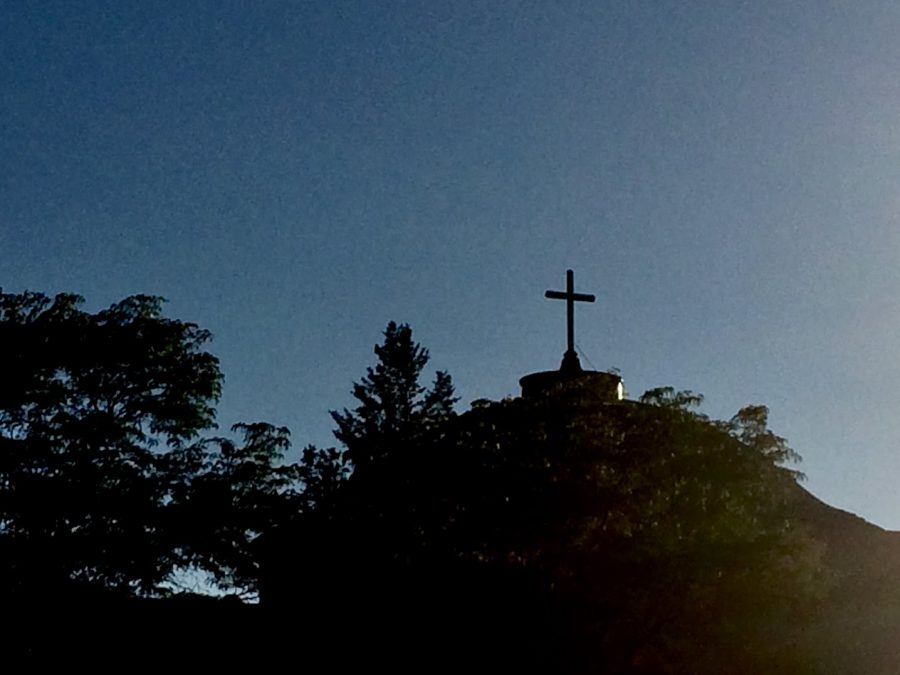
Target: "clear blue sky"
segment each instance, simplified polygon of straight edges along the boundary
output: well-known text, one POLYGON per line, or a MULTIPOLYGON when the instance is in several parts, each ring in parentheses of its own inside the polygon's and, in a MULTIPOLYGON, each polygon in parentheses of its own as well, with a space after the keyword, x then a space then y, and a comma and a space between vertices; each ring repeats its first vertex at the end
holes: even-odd
POLYGON ((139 291, 169 298, 168 313, 211 329, 226 378, 219 423, 265 420, 291 427, 296 445, 331 443, 329 409, 352 405, 351 382, 361 377, 388 320, 408 321, 438 367, 450 370, 463 401, 517 394, 520 375, 557 366, 565 345, 564 304, 543 299, 544 289, 563 287, 565 268, 575 268, 578 290, 597 294, 598 304, 579 307, 576 338, 588 365, 620 368, 632 396, 660 384, 699 391, 709 415, 727 418, 747 402, 769 405, 772 427, 802 454, 811 492, 883 526, 900 529, 900 64, 900 4, 893 0, 746 2, 489 0, 466 2, 5 1, 0 10, 0 283, 5 291, 79 292, 92 310, 139 291))

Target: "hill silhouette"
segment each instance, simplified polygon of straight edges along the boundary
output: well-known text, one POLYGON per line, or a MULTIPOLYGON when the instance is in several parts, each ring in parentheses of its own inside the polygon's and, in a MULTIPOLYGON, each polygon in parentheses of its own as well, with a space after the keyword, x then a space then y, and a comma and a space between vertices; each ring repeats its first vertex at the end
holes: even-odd
POLYGON ((418 383, 429 357, 406 325, 389 323, 376 365, 352 389, 358 407, 333 413, 341 448, 304 448, 299 464, 283 463, 289 430, 264 423, 234 425, 238 439, 199 435, 212 427, 222 378, 216 358, 202 349, 209 332, 161 316, 161 299, 136 295, 94 315, 82 311, 77 295, 0 294, 0 334, 11 365, 0 384, 0 597, 11 621, 2 634, 5 656, 35 665, 114 665, 136 660, 156 668, 181 663, 273 668, 298 662, 421 672, 451 666, 468 671, 702 673, 900 673, 895 640, 900 613, 900 537, 819 501, 801 487, 787 442, 767 428, 767 409, 750 405, 728 420, 712 420, 696 411, 701 397, 667 388, 652 390, 636 401, 623 400, 619 375, 582 371, 574 351, 567 352, 562 369, 523 377, 523 397, 479 402, 457 415, 451 376, 438 371, 430 387, 418 383), (167 585, 185 568, 205 575, 231 598, 174 593, 167 585), (259 591, 259 605, 238 600, 259 591))
POLYGON ((476 671, 507 665, 560 672, 828 672, 897 672, 898 583, 900 579, 900 536, 825 504, 803 489, 778 463, 788 456, 782 441, 765 429, 758 407, 728 426, 687 411, 693 397, 663 390, 643 403, 622 401, 590 387, 615 385, 618 379, 604 376, 564 378, 563 386, 543 390, 531 400, 483 402, 433 435, 418 435, 413 442, 392 436, 379 439, 394 455, 379 471, 347 484, 346 501, 283 527, 263 542, 262 608, 278 615, 301 605, 310 610, 303 631, 322 644, 331 638, 320 626, 341 626, 341 636, 392 667, 410 667, 439 658, 476 671), (699 473, 678 478, 701 498, 687 507, 655 503, 653 483, 693 467, 699 473), (593 498, 580 490, 590 483, 572 475, 598 470, 629 471, 628 487, 593 498), (440 531, 448 503, 478 513, 471 522, 477 533, 440 531), (633 508, 634 523, 604 525, 603 534, 590 529, 600 509, 633 508), (639 519, 668 519, 694 531, 688 538, 663 538, 639 519), (486 501, 503 495, 520 503, 517 513, 486 501), (474 456, 497 448, 486 463, 474 456), (493 536, 505 541, 482 545, 493 536))
MULTIPOLYGON (((502 671, 504 665, 521 667, 528 673, 551 667, 556 672, 591 672, 565 652, 551 606, 534 604, 535 590, 526 579, 511 579, 499 573, 477 575, 471 570, 447 569, 418 578, 384 575, 364 555, 365 537, 338 550, 355 561, 330 572, 360 575, 343 590, 300 581, 306 565, 291 565, 322 541, 304 540, 277 552, 304 591, 254 605, 205 597, 173 599, 130 600, 95 597, 21 599, 4 603, 8 617, 16 617, 3 634, 9 664, 54 665, 92 664, 100 669, 135 660, 160 667, 176 661, 184 665, 277 668, 290 664, 302 653, 308 668, 389 664, 400 672, 421 672, 421 668, 467 667, 470 672, 502 671), (477 615, 471 607, 500 607, 505 609, 477 615), (367 592, 355 596, 354 590, 369 583, 367 592), (413 618, 399 623, 394 620, 398 614, 413 618), (410 592, 398 594, 397 588, 410 588, 410 592), (465 631, 453 624, 462 620, 465 631), (437 587, 433 576, 444 580, 437 587)), ((828 594, 806 615, 805 619, 777 638, 797 654, 792 673, 897 673, 900 666, 896 636, 900 615, 900 533, 886 531, 856 516, 827 505, 797 485, 794 516, 823 544, 827 568, 834 577, 828 594)), ((733 662, 728 672, 768 672, 733 662)), ((674 664, 664 672, 695 672, 689 664, 674 664)))
POLYGON ((859 673, 900 673, 900 536, 900 532, 887 531, 853 514, 828 505, 798 486, 793 515, 824 546, 823 561, 831 577, 831 590, 804 624, 796 627, 791 637, 814 665, 812 672, 859 673))

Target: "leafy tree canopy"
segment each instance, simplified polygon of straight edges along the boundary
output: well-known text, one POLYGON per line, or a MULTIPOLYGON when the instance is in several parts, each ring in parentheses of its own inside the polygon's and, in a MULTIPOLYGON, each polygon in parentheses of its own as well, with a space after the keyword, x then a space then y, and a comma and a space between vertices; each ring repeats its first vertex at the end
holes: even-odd
MULTIPOLYGON (((334 585, 351 583, 350 595, 374 605, 368 590, 393 577, 390 602, 398 603, 404 578, 434 577, 409 591, 414 613, 430 611, 417 598, 429 588, 436 613, 457 618, 454 628, 473 624, 472 610, 525 633, 552 616, 564 653, 594 667, 617 672, 634 668, 659 673, 677 664, 694 663, 695 672, 720 672, 733 657, 762 669, 783 665, 788 648, 776 638, 791 619, 822 595, 821 548, 790 517, 799 474, 786 465, 799 457, 767 427, 767 409, 750 405, 726 421, 714 421, 694 411, 702 399, 696 394, 663 388, 648 392, 638 401, 597 406, 573 384, 545 398, 484 402, 459 417, 443 417, 426 432, 408 404, 410 392, 422 393, 408 376, 403 396, 381 383, 377 366, 355 390, 362 404, 355 412, 336 416, 351 451, 373 438, 381 458, 352 480, 354 490, 343 493, 343 520, 333 522, 325 540, 306 539, 324 560, 309 578, 335 573, 334 585), (359 561, 341 542, 364 552, 373 576, 342 567, 342 560, 359 561), (413 442, 384 444, 386 419, 391 438, 412 437, 413 442), (507 582, 519 588, 490 599, 507 582), (405 409, 406 417, 383 411, 405 409), (412 432, 405 431, 396 420, 405 420, 412 432), (510 600, 525 597, 524 607, 510 600)), ((425 365, 406 339, 392 371, 412 374, 425 365)), ((389 325, 386 341, 397 336, 389 325)))
POLYGON ((133 296, 93 315, 80 309, 82 298, 64 293, 52 299, 38 293, 0 294, 0 342, 4 347, 7 365, 0 386, 0 540, 5 576, 24 584, 53 586, 74 581, 122 589, 150 589, 166 578, 170 564, 163 559, 167 543, 159 506, 170 498, 161 454, 182 449, 199 433, 211 427, 222 380, 216 358, 202 350, 210 334, 194 325, 161 317, 161 298, 133 296))
POLYGON ((253 591, 255 564, 250 555, 250 543, 282 510, 301 507, 298 491, 303 468, 280 466, 289 443, 287 430, 264 424, 237 425, 243 444, 222 438, 200 438, 200 434, 212 428, 222 381, 217 359, 205 350, 211 334, 196 325, 163 317, 160 297, 132 296, 94 314, 81 310, 82 298, 68 293, 50 298, 39 293, 0 294, 0 343, 5 351, 4 377, 0 381, 0 582, 7 591, 59 592, 77 585, 143 594, 158 593, 180 568, 195 568, 207 573, 223 587, 253 591))

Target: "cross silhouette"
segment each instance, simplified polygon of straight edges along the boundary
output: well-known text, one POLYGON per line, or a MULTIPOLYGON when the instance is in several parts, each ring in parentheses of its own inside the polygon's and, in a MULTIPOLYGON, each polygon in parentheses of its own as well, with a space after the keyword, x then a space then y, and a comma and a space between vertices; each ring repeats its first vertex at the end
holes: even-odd
POLYGON ((564 356, 562 369, 566 370, 570 368, 580 370, 580 364, 574 348, 574 305, 575 301, 590 302, 595 302, 595 296, 591 294, 574 293, 574 274, 571 269, 566 271, 567 283, 565 292, 548 290, 544 293, 546 298, 567 300, 567 351, 564 356))

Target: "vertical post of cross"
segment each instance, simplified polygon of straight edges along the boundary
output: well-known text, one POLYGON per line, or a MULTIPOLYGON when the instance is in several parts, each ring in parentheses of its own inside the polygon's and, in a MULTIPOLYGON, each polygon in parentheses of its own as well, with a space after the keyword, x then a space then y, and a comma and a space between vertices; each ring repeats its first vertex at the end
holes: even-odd
POLYGON ((574 333, 574 274, 573 270, 569 269, 566 274, 567 281, 566 286, 567 316, 567 352, 575 352, 574 333))

